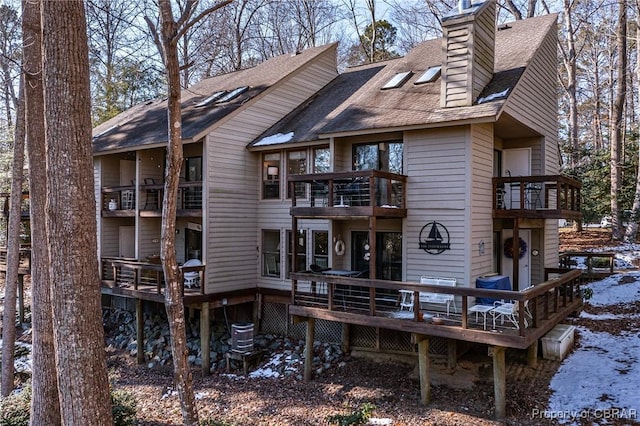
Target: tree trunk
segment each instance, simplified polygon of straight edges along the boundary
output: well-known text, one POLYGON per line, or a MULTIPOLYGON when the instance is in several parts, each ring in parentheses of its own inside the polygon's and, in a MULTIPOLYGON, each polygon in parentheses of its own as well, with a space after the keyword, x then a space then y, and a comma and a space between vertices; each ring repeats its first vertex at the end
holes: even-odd
MULTIPOLYGON (((22 0, 23 50, 23 67, 25 78, 26 121, 27 149, 30 171, 29 182, 31 241, 46 241, 46 162, 44 116, 44 105, 42 79, 42 49, 40 2, 31 0, 22 0)), ((32 334, 32 374, 31 385, 32 389, 30 421, 31 425, 47 425, 56 426, 61 424, 60 405, 58 397, 58 385, 55 364, 55 350, 54 346, 49 271, 49 258, 46 244, 33 244, 31 250, 32 334)))
POLYGON ((42 5, 45 133, 47 160, 47 184, 46 225, 50 265, 53 324, 61 417, 64 424, 75 425, 113 425, 107 373, 100 300, 101 300, 97 258, 96 211, 92 158, 88 50, 84 4, 77 1, 44 1, 42 5))
MULTIPOLYGON (((639 162, 636 177, 636 186, 631 215, 626 231, 625 237, 625 241, 633 243, 637 240, 638 224, 640 220, 640 160, 639 162)), ((637 11, 636 12, 636 64, 640 64, 640 2, 636 2, 637 11)), ((640 97, 640 66, 636 66, 636 80, 638 83, 638 93, 640 97)), ((640 144, 638 147, 638 155, 640 159, 640 144)))
POLYGON ((24 82, 22 75, 20 81, 20 88, 16 111, 16 123, 13 154, 9 219, 8 227, 6 268, 5 281, 4 309, 2 325, 2 369, 1 392, 2 398, 7 396, 13 391, 14 377, 14 351, 16 331, 16 310, 17 286, 20 258, 20 233, 21 211, 25 138, 24 82))
POLYGON ((186 341, 185 315, 182 294, 182 281, 176 258, 175 245, 176 207, 180 172, 183 160, 183 148, 181 136, 181 102, 180 73, 177 48, 177 25, 173 18, 169 0, 160 0, 161 30, 168 84, 168 140, 162 216, 161 243, 161 256, 166 285, 165 290, 165 306, 169 323, 174 369, 174 380, 180 399, 184 425, 199 425, 198 414, 193 388, 191 371, 188 362, 188 352, 186 341))
POLYGON ((623 133, 625 129, 623 112, 624 108, 626 92, 627 52, 626 35, 626 4, 625 0, 618 0, 618 18, 616 34, 617 65, 616 69, 617 77, 617 83, 615 95, 615 100, 613 104, 613 113, 611 119, 611 144, 610 149, 611 157, 610 162, 611 172, 611 193, 612 238, 615 240, 621 240, 623 236, 623 232, 621 227, 618 194, 622 187, 622 147, 623 133))

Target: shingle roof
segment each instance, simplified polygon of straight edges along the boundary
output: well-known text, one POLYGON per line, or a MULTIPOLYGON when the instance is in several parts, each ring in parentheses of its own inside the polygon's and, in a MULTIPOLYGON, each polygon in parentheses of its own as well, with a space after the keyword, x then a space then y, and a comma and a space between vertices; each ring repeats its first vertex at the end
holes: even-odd
MULTIPOLYGON (((332 43, 324 46, 307 49, 296 54, 280 55, 251 68, 205 79, 189 88, 182 91, 182 135, 184 140, 189 140, 220 120, 277 83, 291 73, 328 50, 335 48, 336 44, 332 43), (235 99, 225 103, 199 107, 194 106, 217 91, 235 89, 242 86, 249 86, 248 90, 235 99)), ((93 129, 93 153, 102 153, 110 151, 125 150, 144 145, 155 145, 167 143, 167 104, 166 100, 154 100, 133 107, 93 129)))
POLYGON ((429 40, 418 45, 402 58, 348 70, 319 92, 312 100, 275 125, 249 146, 253 146, 263 138, 278 133, 294 133, 290 142, 315 140, 328 134, 429 125, 469 119, 496 119, 510 92, 515 86, 546 36, 556 23, 557 15, 547 15, 509 23, 507 28, 496 33, 494 77, 481 94, 480 98, 485 97, 488 101, 477 105, 445 109, 440 107, 441 81, 416 85, 412 83, 429 67, 442 65, 442 39, 429 40), (380 90, 396 73, 413 70, 414 74, 404 85, 396 89, 380 90), (507 96, 494 96, 503 92, 508 89, 507 96))

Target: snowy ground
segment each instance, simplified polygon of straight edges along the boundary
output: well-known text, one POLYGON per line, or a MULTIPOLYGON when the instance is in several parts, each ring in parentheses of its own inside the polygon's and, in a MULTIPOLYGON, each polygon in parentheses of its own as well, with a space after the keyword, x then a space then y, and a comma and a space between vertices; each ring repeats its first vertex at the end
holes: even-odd
POLYGON ((562 424, 605 424, 623 421, 615 424, 629 424, 640 423, 640 395, 637 388, 640 383, 640 337, 637 325, 640 312, 633 308, 635 302, 640 301, 640 272, 635 271, 615 275, 589 285, 593 292, 593 297, 587 303, 603 313, 598 314, 582 313, 580 318, 596 321, 621 321, 636 325, 616 333, 614 326, 609 331, 594 331, 579 325, 577 331, 580 337, 578 346, 564 361, 550 383, 550 387, 553 392, 547 410, 540 412, 539 416, 555 420, 562 424), (628 312, 623 314, 606 313, 614 308, 628 312))

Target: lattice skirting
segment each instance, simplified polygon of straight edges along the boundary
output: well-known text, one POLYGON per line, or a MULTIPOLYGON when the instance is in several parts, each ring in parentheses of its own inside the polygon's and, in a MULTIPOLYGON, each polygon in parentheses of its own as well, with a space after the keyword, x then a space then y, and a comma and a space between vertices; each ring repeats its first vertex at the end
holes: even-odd
MULTIPOLYGON (((404 352, 411 353, 416 352, 416 347, 411 342, 411 334, 407 332, 399 332, 395 330, 378 329, 366 326, 352 325, 350 332, 350 344, 352 348, 357 349, 377 350, 385 352, 404 352)), ((287 305, 278 303, 264 302, 262 308, 262 317, 260 323, 260 333, 266 333, 287 336, 291 338, 303 340, 305 336, 305 323, 293 324, 291 318, 287 316, 287 305)), ((319 341, 330 343, 340 344, 342 335, 342 323, 323 320, 316 320, 315 338, 319 341)), ((429 346, 430 354, 436 356, 447 356, 447 339, 436 337, 431 337, 429 346)))

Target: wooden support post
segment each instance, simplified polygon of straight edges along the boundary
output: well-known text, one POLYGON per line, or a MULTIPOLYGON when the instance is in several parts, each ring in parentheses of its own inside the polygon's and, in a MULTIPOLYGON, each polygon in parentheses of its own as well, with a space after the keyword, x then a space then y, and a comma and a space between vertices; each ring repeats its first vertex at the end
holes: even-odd
POLYGON ((430 376, 429 344, 429 338, 420 335, 418 343, 418 353, 419 369, 420 381, 421 403, 427 405, 431 399, 430 376))
MULTIPOLYGON (((25 319, 24 310, 24 274, 18 274, 17 290, 18 304, 18 309, 19 321, 21 324, 24 323, 24 317, 25 319)), ((5 277, 6 279, 6 274, 5 277)))
POLYGON ((210 315, 209 302, 203 302, 202 305, 200 315, 200 330, 202 365, 202 372, 203 376, 209 375, 211 366, 210 353, 210 315))
POLYGON ((538 342, 537 338, 527 349, 527 365, 532 368, 536 368, 537 366, 538 342))
POLYGON ((454 369, 457 363, 457 341, 453 339, 447 339, 447 365, 449 369, 454 369))
POLYGON ((489 348, 490 355, 493 357, 493 373, 495 402, 495 416, 498 420, 503 419, 506 415, 506 377, 505 354, 506 349, 503 347, 495 346, 489 348))
POLYGON ((350 324, 346 323, 342 323, 342 331, 341 348, 344 353, 348 353, 350 350, 350 331, 351 329, 350 324))
POLYGON ((307 318, 306 335, 305 355, 304 376, 304 381, 307 382, 311 381, 313 362, 314 354, 313 350, 315 337, 315 318, 307 318))
POLYGON ((136 299, 136 328, 137 350, 137 363, 142 365, 145 361, 144 350, 144 324, 143 299, 136 299))

